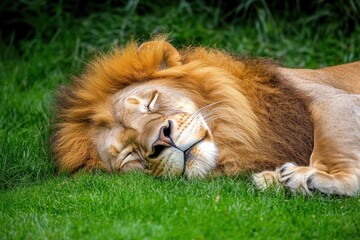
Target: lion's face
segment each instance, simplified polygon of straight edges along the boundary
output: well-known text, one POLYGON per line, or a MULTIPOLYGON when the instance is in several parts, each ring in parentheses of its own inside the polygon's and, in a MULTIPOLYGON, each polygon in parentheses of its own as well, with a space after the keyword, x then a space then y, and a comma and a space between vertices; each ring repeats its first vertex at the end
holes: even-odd
POLYGON ((189 178, 204 177, 215 167, 218 151, 214 143, 212 135, 203 115, 203 111, 196 106, 184 92, 152 81, 145 84, 130 86, 122 90, 113 96, 111 101, 116 124, 110 128, 100 128, 96 130, 95 144, 100 157, 109 171, 123 171, 136 168, 144 169, 152 175, 161 176, 183 175, 189 178))

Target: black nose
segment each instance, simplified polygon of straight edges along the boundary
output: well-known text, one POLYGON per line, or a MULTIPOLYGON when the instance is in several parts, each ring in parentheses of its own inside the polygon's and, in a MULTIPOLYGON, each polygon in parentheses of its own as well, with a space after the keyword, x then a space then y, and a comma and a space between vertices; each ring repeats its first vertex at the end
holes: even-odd
POLYGON ((167 126, 163 126, 160 128, 159 135, 156 141, 153 143, 152 148, 153 153, 148 157, 152 158, 157 158, 162 152, 166 147, 175 146, 171 137, 172 132, 172 128, 173 126, 171 121, 169 120, 167 126))

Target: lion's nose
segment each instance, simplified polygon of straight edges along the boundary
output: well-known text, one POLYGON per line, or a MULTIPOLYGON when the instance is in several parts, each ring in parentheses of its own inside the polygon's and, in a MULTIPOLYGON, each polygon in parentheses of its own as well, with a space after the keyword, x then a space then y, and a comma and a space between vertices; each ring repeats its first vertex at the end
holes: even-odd
POLYGON ((167 147, 175 146, 171 137, 173 125, 171 121, 169 120, 167 126, 163 126, 160 128, 159 135, 157 139, 152 145, 152 152, 153 152, 150 156, 149 154, 149 158, 156 158, 161 154, 163 150, 167 147))

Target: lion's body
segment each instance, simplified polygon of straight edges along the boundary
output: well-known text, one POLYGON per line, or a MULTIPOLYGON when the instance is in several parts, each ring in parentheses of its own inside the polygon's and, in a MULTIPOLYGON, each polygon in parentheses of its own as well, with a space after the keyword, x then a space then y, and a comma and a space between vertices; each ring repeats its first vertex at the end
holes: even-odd
POLYGON ((111 171, 129 168, 144 169, 155 175, 184 175, 188 177, 203 177, 213 173, 231 175, 236 175, 251 171, 265 171, 253 176, 256 183, 261 189, 272 183, 280 183, 295 191, 310 193, 310 189, 317 189, 325 193, 352 195, 359 189, 360 175, 360 96, 360 63, 356 63, 319 70, 286 69, 278 66, 269 61, 250 58, 236 58, 220 51, 201 48, 191 48, 178 52, 165 41, 148 42, 139 48, 136 44, 131 44, 122 51, 116 50, 111 55, 102 57, 93 62, 86 72, 76 83, 60 92, 58 107, 59 122, 54 137, 54 151, 61 170, 74 171, 80 168, 103 168, 111 171), (130 154, 125 154, 123 149, 130 149, 130 154), (153 108, 144 111, 144 106, 153 108), (295 162, 298 166, 287 162, 295 162))

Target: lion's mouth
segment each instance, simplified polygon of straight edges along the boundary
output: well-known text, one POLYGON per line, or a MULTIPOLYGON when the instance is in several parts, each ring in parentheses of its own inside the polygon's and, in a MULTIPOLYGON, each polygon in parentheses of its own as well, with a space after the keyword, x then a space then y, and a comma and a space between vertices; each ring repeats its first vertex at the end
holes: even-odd
POLYGON ((199 144, 206 139, 206 135, 205 137, 196 142, 187 149, 184 152, 183 150, 184 156, 184 164, 182 174, 183 177, 186 171, 186 166, 187 162, 195 160, 194 159, 194 157, 192 153, 191 154, 191 150, 199 144))

